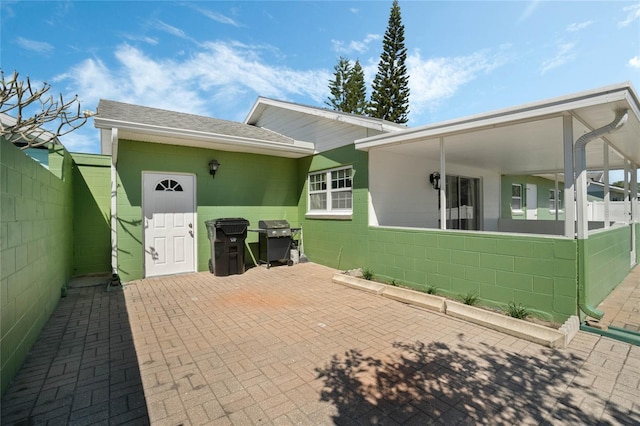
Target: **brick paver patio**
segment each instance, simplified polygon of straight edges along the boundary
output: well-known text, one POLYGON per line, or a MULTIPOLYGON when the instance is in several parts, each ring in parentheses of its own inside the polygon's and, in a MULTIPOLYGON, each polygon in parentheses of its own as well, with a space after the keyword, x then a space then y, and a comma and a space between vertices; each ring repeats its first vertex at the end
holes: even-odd
POLYGON ((629 330, 633 332, 640 332, 640 267, 635 267, 626 277, 597 308, 605 314, 601 321, 604 325, 612 326, 629 330))
POLYGON ((553 350, 448 317, 331 283, 334 270, 307 262, 293 267, 254 268, 241 275, 218 277, 204 273, 141 280, 127 284, 123 289, 107 292, 103 286, 71 289, 52 317, 16 379, 2 399, 2 424, 155 424, 159 425, 290 424, 315 425, 344 424, 640 424, 640 348, 580 331, 567 350, 553 350))

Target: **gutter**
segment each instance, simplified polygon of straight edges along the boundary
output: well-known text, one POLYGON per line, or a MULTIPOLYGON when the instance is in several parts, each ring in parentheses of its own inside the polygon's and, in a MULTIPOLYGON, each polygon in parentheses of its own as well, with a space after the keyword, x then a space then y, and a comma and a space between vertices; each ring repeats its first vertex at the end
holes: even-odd
POLYGON ((588 232, 584 209, 587 183, 586 178, 586 146, 589 142, 620 129, 626 122, 628 118, 628 109, 618 109, 616 113, 614 120, 608 124, 583 135, 577 140, 574 146, 574 155, 576 179, 576 200, 580 214, 579 220, 577 224, 577 234, 579 251, 584 255, 578 257, 580 262, 581 258, 583 263, 579 267, 578 292, 578 305, 580 310, 588 316, 599 320, 603 317, 604 313, 587 304, 586 301, 587 286, 586 279, 586 265, 584 264, 585 242, 588 236, 588 232))

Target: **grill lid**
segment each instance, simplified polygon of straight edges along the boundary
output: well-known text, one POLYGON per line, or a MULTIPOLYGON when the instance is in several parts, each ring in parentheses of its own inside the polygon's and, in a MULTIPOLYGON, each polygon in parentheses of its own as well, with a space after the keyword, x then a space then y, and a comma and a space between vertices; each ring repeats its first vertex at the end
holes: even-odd
POLYGON ((261 229, 286 229, 290 228, 290 224, 285 220, 260 220, 257 226, 261 229))

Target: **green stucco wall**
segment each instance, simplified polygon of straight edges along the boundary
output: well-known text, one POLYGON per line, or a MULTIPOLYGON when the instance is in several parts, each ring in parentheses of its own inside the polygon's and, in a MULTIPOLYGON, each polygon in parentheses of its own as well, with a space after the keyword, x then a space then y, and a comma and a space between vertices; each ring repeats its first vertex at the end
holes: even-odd
POLYGON ((61 288, 66 285, 72 274, 72 213, 72 163, 70 155, 62 148, 50 152, 49 164, 50 170, 44 168, 11 144, 2 139, 0 155, 0 209, 1 242, 0 251, 0 287, 1 322, 0 340, 1 362, 0 387, 3 393, 19 368, 60 298, 61 288))
POLYGON ((73 223, 74 275, 81 275, 111 272, 110 200, 110 172, 111 156, 73 153, 73 213, 74 219, 73 223))
MULTIPOLYGON (((259 219, 287 219, 293 228, 299 226, 298 205, 302 188, 298 178, 298 160, 262 155, 237 153, 186 147, 121 140, 119 144, 119 151, 117 168, 118 266, 121 279, 128 281, 144 277, 142 213, 142 171, 192 173, 196 175, 197 225, 197 270, 207 271, 211 252, 211 246, 204 221, 226 217, 242 217, 250 221, 250 228, 257 228, 259 219), (213 180, 209 172, 208 162, 213 159, 218 160, 221 165, 213 180)), ((249 232, 247 242, 256 243, 258 234, 249 232)), ((251 263, 251 257, 247 254, 244 262, 251 263)))
MULTIPOLYGON (((555 182, 541 177, 528 175, 503 175, 501 179, 501 218, 506 219, 526 219, 526 184, 537 184, 537 220, 556 220, 555 211, 549 210, 549 190, 555 189, 555 182), (523 197, 522 195, 523 214, 512 214, 511 205, 512 184, 518 184, 522 185, 523 197)), ((561 211, 558 215, 558 220, 564 220, 564 216, 563 183, 559 181, 558 188, 560 195, 560 205, 561 211)))
POLYGON ((624 279, 631 269, 630 249, 631 245, 631 231, 630 226, 623 226, 608 230, 592 233, 584 242, 585 263, 584 272, 585 302, 592 307, 597 307, 616 286, 624 279))
POLYGON ((304 252, 312 261, 339 269, 348 269, 360 267, 367 263, 368 243, 368 156, 366 152, 358 151, 351 145, 322 153, 313 157, 301 159, 299 165, 299 178, 304 186, 299 202, 299 214, 302 219, 302 224, 304 236, 304 252), (304 218, 307 210, 307 173, 349 165, 353 166, 353 212, 351 220, 304 218))

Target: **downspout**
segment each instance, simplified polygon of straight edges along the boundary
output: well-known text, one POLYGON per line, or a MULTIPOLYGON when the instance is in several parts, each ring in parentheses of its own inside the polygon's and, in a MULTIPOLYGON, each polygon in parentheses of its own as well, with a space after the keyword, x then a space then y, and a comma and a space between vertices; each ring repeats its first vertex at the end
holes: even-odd
POLYGON ((586 303, 586 265, 584 265, 584 253, 585 241, 588 237, 588 225, 586 220, 584 207, 586 194, 586 146, 589 142, 620 129, 626 122, 628 118, 628 114, 627 109, 618 109, 614 119, 611 123, 587 133, 578 138, 574 146, 574 151, 576 190, 577 209, 578 213, 577 234, 579 252, 583 255, 578 257, 578 261, 583 264, 579 266, 578 289, 578 305, 580 310, 588 316, 600 320, 604 314, 586 303))

